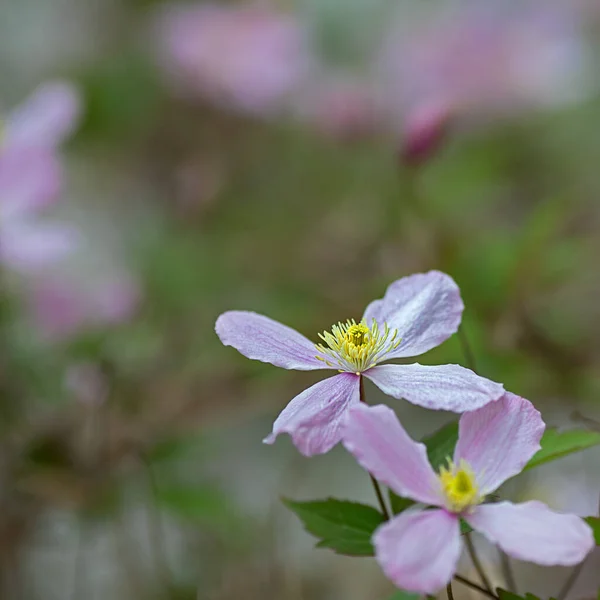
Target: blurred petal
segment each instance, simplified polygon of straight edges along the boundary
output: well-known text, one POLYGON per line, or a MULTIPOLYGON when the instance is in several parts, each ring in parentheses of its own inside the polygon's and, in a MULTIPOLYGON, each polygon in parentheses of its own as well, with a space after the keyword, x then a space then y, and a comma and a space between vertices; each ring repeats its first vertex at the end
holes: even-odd
POLYGON ((74 229, 57 225, 37 225, 28 223, 0 229, 0 235, 2 239, 0 243, 0 259, 11 268, 23 272, 40 269, 56 262, 74 250, 77 245, 78 237, 74 229))
POLYGON ((360 465, 368 471, 377 479, 402 496, 427 504, 440 505, 440 500, 438 479, 428 460, 425 446, 412 440, 403 428, 396 415, 389 407, 382 405, 371 407, 364 404, 360 404, 351 408, 343 432, 343 443, 347 450, 356 458, 360 465))
POLYGON ((16 214, 20 214, 46 206, 56 199, 60 190, 62 172, 58 160, 51 152, 39 149, 9 150, 0 156, 0 214, 6 219, 16 214))
POLYGON ((434 594, 447 584, 454 575, 462 547, 460 538, 458 517, 443 510, 427 510, 418 512, 412 511, 404 512, 378 528, 373 538, 377 559, 387 577, 399 587, 408 591, 426 594, 434 594))
POLYGON ((389 354, 386 358, 391 358, 417 356, 439 345, 456 332, 460 323, 464 307, 458 287, 451 277, 438 271, 431 271, 424 274, 416 274, 397 280, 389 286, 383 299, 373 301, 366 309, 363 317, 369 324, 374 318, 382 327, 385 322, 392 329, 397 329, 402 342, 397 349, 389 354))
POLYGON ((301 453, 307 456, 326 453, 340 441, 342 436, 342 427, 347 415, 347 411, 349 407, 360 402, 359 386, 360 380, 355 374, 342 373, 328 378, 312 386, 294 398, 277 418, 273 426, 273 432, 263 441, 268 444, 272 444, 280 433, 289 433, 295 445, 301 453))
POLYGON ((10 147, 54 147, 60 144, 75 128, 80 112, 80 98, 76 90, 72 85, 62 82, 52 82, 44 85, 39 88, 21 105, 14 110, 9 116, 6 125, 6 144, 10 147))
POLYGON ((554 512, 541 502, 532 501, 520 504, 505 502, 478 506, 472 514, 464 516, 465 520, 475 529, 479 531, 508 554, 517 559, 548 566, 553 565, 571 566, 581 562, 595 546, 592 529, 578 516, 554 512))
POLYGON ((296 331, 267 317, 252 312, 242 311, 229 311, 221 315, 216 321, 216 332, 224 345, 233 347, 246 357, 275 365, 286 369, 301 370, 313 370, 330 368, 322 361, 316 359, 317 351, 314 343, 296 331))
POLYGON ((412 403, 430 409, 458 412, 471 411, 501 397, 504 391, 502 385, 476 375, 473 371, 457 365, 425 366, 416 363, 409 365, 385 365, 374 367, 363 374, 370 379, 386 394, 399 399, 403 398, 412 403))
POLYGON ((508 479, 519 473, 540 447, 540 442, 545 426, 540 414, 529 401, 506 391, 502 398, 479 409, 462 415, 459 422, 459 439, 456 447, 454 460, 457 465, 461 458, 466 460, 472 468, 476 476, 478 485, 483 495, 492 492, 508 479))

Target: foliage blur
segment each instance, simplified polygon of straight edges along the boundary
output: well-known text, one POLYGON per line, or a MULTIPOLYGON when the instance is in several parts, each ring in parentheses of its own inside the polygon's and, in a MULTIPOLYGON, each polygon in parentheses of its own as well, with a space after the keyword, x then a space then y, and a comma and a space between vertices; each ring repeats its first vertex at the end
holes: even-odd
MULTIPOLYGON (((600 386, 600 270, 600 212, 598 71, 600 10, 597 0, 436 0, 305 0, 174 4, 157 0, 4 0, 0 5, 0 108, 7 113, 47 80, 70 81, 81 93, 82 113, 76 130, 60 150, 64 171, 60 200, 51 207, 50 218, 75 230, 82 243, 71 257, 26 278, 3 266, 0 311, 0 598, 14 599, 177 598, 378 599, 393 592, 373 561, 338 557, 317 549, 279 504, 279 495, 352 497, 372 502, 368 479, 339 448, 327 456, 302 460, 286 438, 269 448, 260 445, 278 411, 315 377, 248 361, 220 343, 213 330, 216 317, 226 309, 252 309, 293 326, 312 339, 339 320, 354 318, 396 278, 435 267, 458 281, 466 307, 464 326, 480 372, 534 402, 550 425, 596 427, 600 386)), ((506 495, 541 497, 554 507, 597 515, 598 453, 591 450, 508 485, 506 495)), ((450 417, 394 403, 413 435, 429 433, 450 417)), ((517 572, 532 593, 551 593, 567 573, 518 566, 517 572)), ((467 363, 457 338, 424 356, 424 363, 467 363)), ((574 597, 592 596, 593 563, 572 593, 574 597)), ((485 558, 494 570, 497 558, 491 551, 485 558)))

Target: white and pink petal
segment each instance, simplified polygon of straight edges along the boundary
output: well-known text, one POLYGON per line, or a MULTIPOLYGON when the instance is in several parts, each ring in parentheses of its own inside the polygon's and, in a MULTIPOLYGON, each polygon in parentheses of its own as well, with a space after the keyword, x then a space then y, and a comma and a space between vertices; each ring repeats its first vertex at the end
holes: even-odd
POLYGON ((402 341, 396 350, 389 353, 388 358, 418 356, 439 345, 456 332, 460 323, 464 307, 458 286, 451 277, 438 271, 431 271, 423 274, 417 274, 402 278, 390 284, 383 299, 373 301, 366 309, 363 318, 370 324, 374 318, 382 328, 385 323, 392 329, 397 329, 402 341))
POLYGON ((374 534, 373 540, 377 560, 387 577, 400 588, 409 591, 424 594, 434 594, 446 585, 453 578, 462 548, 458 517, 443 510, 406 511, 379 527, 374 534))
POLYGON ((412 403, 429 409, 459 412, 472 411, 500 398, 505 391, 502 385, 477 375, 472 371, 458 365, 425 366, 416 363, 408 365, 386 365, 376 366, 363 374, 370 379, 386 394, 399 399, 403 398, 412 403))
POLYGON ((295 330, 265 316, 246 311, 228 311, 219 316, 216 323, 216 332, 224 345, 233 347, 248 358, 272 364, 286 369, 297 370, 314 370, 331 368, 322 361, 317 359, 317 350, 315 344, 295 330))
POLYGON ((457 464, 462 458, 470 465, 476 475, 478 486, 484 495, 496 490, 503 482, 521 472, 527 463, 540 448, 540 442, 545 426, 540 414, 529 401, 506 391, 501 399, 476 410, 462 415, 459 422, 459 439, 456 447, 454 459, 457 464))
POLYGON ((478 506, 472 514, 464 517, 470 525, 500 547, 506 553, 514 558, 547 566, 557 565, 570 566, 580 563, 595 547, 594 537, 591 528, 580 518, 574 515, 558 513, 551 510, 543 503, 535 501, 518 504, 506 502, 478 506))
POLYGON ((426 504, 440 505, 441 501, 438 479, 429 462, 425 446, 411 439, 402 426, 393 410, 383 404, 373 407, 362 404, 351 407, 343 432, 343 443, 347 450, 356 458, 360 465, 368 471, 378 480, 394 490, 398 494, 426 504))
POLYGON ((342 373, 321 381, 307 389, 293 399, 280 414, 274 423, 272 433, 263 441, 268 444, 273 444, 279 434, 286 433, 290 435, 294 444, 303 455, 310 456, 328 452, 341 440, 344 423, 347 417, 348 408, 360 402, 360 378, 354 374, 342 373))

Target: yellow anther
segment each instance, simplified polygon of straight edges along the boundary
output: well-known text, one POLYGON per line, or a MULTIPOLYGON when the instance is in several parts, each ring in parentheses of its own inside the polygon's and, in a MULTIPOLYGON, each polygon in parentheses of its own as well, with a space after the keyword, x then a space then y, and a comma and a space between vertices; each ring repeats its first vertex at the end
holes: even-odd
POLYGON ((320 354, 316 357, 332 367, 338 367, 340 371, 359 374, 374 366, 385 358, 387 354, 398 347, 401 341, 396 330, 391 330, 386 323, 382 332, 374 319, 370 327, 363 321, 357 323, 353 319, 333 326, 331 332, 324 332, 318 336, 327 344, 315 344, 320 354))
POLYGON ((469 465, 462 459, 457 467, 449 458, 448 460, 448 466, 440 468, 439 478, 444 496, 446 501, 446 508, 451 511, 457 513, 461 513, 469 508, 482 502, 483 498, 480 496, 474 473, 469 465))

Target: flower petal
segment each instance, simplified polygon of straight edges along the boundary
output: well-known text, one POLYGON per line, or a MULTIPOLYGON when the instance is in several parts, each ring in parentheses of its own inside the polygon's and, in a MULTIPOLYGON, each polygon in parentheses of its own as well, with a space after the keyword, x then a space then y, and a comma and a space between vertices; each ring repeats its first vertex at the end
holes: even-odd
POLYGON ((456 332, 460 323, 464 307, 458 287, 452 278, 445 274, 437 271, 431 271, 424 274, 417 274, 397 280, 389 286, 383 299, 373 301, 366 309, 363 317, 369 324, 374 318, 382 328, 385 322, 392 329, 397 329, 402 341, 397 349, 390 353, 387 358, 409 357, 419 355, 439 345, 456 332))
POLYGON ((325 363, 317 359, 317 351, 314 343, 296 331, 267 317, 252 312, 242 311, 230 311, 221 315, 216 321, 216 332, 224 345, 234 347, 242 354, 248 358, 265 362, 287 369, 300 370, 307 370, 330 369, 325 363))
POLYGON ((471 411, 501 397, 504 391, 503 386, 477 375, 472 371, 458 365, 424 366, 416 363, 409 365, 390 365, 376 366, 363 374, 370 379, 385 393, 395 398, 403 398, 414 404, 431 409, 458 412, 471 411))
POLYGON ((476 475, 478 484, 482 493, 486 494, 495 490, 505 481, 522 471, 529 460, 540 448, 540 442, 545 426, 540 414, 529 401, 506 391, 501 399, 472 412, 463 414, 459 422, 459 439, 456 447, 454 459, 456 463, 462 459, 468 462, 476 475))
POLYGON ((80 101, 79 94, 73 86, 59 81, 45 84, 39 88, 22 104, 9 115, 6 125, 6 142, 9 147, 43 147, 50 148, 55 147, 70 135, 76 124, 80 113, 80 101))
POLYGON ((356 458, 360 465, 375 477, 400 495, 427 504, 440 505, 440 499, 438 479, 429 462, 425 446, 412 440, 403 428, 396 415, 389 407, 382 405, 371 407, 364 404, 360 404, 351 408, 343 430, 343 443, 347 450, 356 458))
POLYGON ((373 537, 376 557, 386 576, 399 587, 405 590, 425 594, 433 594, 438 591, 450 581, 455 572, 462 548, 457 517, 443 510, 428 510, 424 511, 406 511, 378 528, 373 537))
POLYGON ((263 441, 268 444, 272 444, 280 433, 290 434, 295 445, 301 453, 307 456, 326 453, 341 440, 343 424, 347 416, 347 411, 349 407, 360 402, 359 377, 353 374, 342 373, 317 383, 294 398, 280 414, 273 425, 273 432, 263 441))
POLYGON ((517 559, 536 563, 542 565, 557 565, 570 566, 581 562, 595 546, 592 530, 583 520, 574 515, 557 513, 551 510, 543 503, 535 501, 518 504, 506 502, 483 505, 476 508, 473 514, 464 516, 465 520, 475 529, 479 531, 508 554, 517 559))

